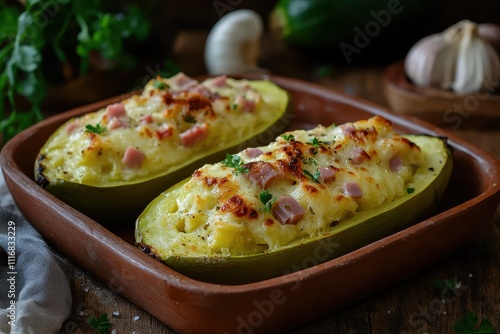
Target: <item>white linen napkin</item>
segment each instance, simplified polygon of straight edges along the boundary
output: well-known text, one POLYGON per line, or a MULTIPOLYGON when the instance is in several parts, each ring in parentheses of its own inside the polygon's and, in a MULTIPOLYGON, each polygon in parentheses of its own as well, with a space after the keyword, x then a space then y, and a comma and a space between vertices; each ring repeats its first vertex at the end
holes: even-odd
POLYGON ((71 291, 68 278, 65 272, 66 267, 62 259, 54 252, 50 248, 39 233, 29 224, 19 211, 6 187, 4 178, 0 169, 0 314, 0 333, 13 334, 44 334, 57 333, 70 314, 72 301, 71 291))

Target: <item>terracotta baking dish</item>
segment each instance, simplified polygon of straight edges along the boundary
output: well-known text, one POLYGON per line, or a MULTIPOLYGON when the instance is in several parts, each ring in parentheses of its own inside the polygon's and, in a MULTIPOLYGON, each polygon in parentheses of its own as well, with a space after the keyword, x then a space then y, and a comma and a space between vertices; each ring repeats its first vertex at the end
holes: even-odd
POLYGON ((445 257, 468 241, 489 222, 500 200, 500 168, 498 162, 485 152, 438 128, 413 118, 397 116, 374 104, 340 94, 327 88, 293 79, 271 76, 270 79, 290 92, 296 111, 290 127, 310 127, 317 124, 343 123, 380 115, 392 121, 398 131, 406 133, 424 133, 448 137, 454 151, 455 166, 450 186, 438 211, 435 215, 404 230, 341 257, 319 265, 275 278, 243 285, 221 285, 206 283, 183 276, 143 253, 133 245, 133 216, 127 228, 120 230, 108 229, 60 201, 37 185, 32 179, 35 156, 44 142, 55 128, 69 118, 95 110, 125 97, 121 96, 54 116, 26 130, 8 142, 1 152, 1 166, 9 188, 23 214, 45 238, 79 266, 104 283, 108 288, 119 293, 177 331, 192 333, 273 333, 292 328, 356 302, 413 275, 425 267, 445 257))

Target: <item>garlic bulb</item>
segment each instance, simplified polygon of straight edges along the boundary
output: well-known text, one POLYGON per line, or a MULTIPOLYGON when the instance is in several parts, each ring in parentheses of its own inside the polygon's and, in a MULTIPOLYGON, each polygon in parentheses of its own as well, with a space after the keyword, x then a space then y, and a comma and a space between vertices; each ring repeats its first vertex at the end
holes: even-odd
POLYGON ((205 46, 205 64, 209 74, 229 74, 260 71, 257 62, 259 54, 259 45, 263 30, 263 25, 261 17, 254 11, 247 9, 240 9, 227 14, 218 21, 212 28, 207 38, 205 46))
POLYGON ((476 23, 467 20, 463 20, 445 30, 444 32, 424 37, 411 48, 405 59, 405 71, 408 77, 418 86, 433 87, 441 89, 451 89, 460 94, 468 94, 479 90, 487 85, 490 89, 500 78, 500 58, 491 45, 478 36, 478 27, 476 23))

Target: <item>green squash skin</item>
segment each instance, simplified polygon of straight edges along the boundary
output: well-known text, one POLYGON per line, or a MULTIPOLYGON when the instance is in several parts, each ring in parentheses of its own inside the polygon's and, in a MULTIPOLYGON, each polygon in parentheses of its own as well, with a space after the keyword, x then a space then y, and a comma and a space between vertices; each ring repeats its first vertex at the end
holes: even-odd
MULTIPOLYGON (((205 150, 171 172, 139 182, 112 185, 92 186, 67 181, 59 179, 50 179, 43 163, 43 155, 39 154, 35 162, 34 171, 35 180, 49 192, 56 197, 75 209, 83 213, 106 227, 118 227, 133 226, 135 220, 149 203, 163 191, 191 175, 193 171, 205 164, 218 162, 224 159, 227 153, 237 153, 244 147, 265 145, 276 138, 280 133, 284 132, 289 125, 293 116, 292 104, 288 92, 281 90, 286 101, 282 101, 286 107, 279 111, 274 118, 274 122, 261 131, 250 138, 237 138, 239 140, 213 150, 205 150)), ((279 88, 271 82, 262 82, 263 90, 270 92, 279 88)))
MULTIPOLYGON (((356 33, 353 28, 357 27, 365 33, 365 25, 372 21, 377 22, 372 12, 388 10, 388 0, 382 0, 369 1, 365 0, 346 0, 342 1, 322 0, 280 0, 276 5, 270 15, 270 25, 278 37, 293 45, 318 48, 323 47, 338 47, 339 43, 344 42, 352 44, 356 33)), ((385 27, 381 26, 380 31, 391 29, 397 29, 397 24, 416 17, 424 11, 427 1, 414 1, 410 2, 401 2, 397 9, 403 8, 399 13, 391 15, 389 23, 385 27)))
MULTIPOLYGON (((404 136, 419 145, 429 143, 434 146, 436 152, 432 153, 434 161, 432 165, 434 171, 429 170, 427 165, 420 168, 416 174, 422 175, 421 183, 415 185, 415 191, 381 207, 359 213, 352 218, 343 221, 328 230, 321 236, 299 241, 282 249, 253 255, 226 257, 171 257, 160 259, 154 252, 154 247, 148 246, 147 240, 143 240, 140 230, 147 228, 148 218, 148 210, 154 212, 155 203, 160 201, 161 196, 154 200, 138 218, 136 224, 136 243, 143 250, 175 270, 187 276, 202 281, 220 284, 244 284, 271 278, 313 266, 341 256, 380 239, 397 232, 428 216, 434 212, 447 186, 451 176, 453 163, 451 150, 442 138, 423 135, 404 136)), ((184 184, 185 180, 167 191, 173 191, 184 184)))

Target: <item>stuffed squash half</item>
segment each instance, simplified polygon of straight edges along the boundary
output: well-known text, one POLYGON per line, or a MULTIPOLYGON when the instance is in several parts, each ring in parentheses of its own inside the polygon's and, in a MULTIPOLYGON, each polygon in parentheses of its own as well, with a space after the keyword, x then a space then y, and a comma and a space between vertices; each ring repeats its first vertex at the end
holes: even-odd
POLYGON ((206 79, 202 83, 181 73, 171 78, 156 78, 148 82, 141 94, 134 95, 124 100, 92 113, 67 121, 49 138, 38 154, 34 168, 36 182, 70 205, 97 220, 117 222, 124 219, 133 222, 148 203, 162 191, 190 175, 192 171, 206 163, 219 161, 229 151, 237 152, 242 146, 259 138, 261 145, 266 144, 285 129, 284 117, 289 105, 287 92, 267 80, 239 80, 222 76, 206 79))
POLYGON ((142 250, 180 272, 197 279, 211 282, 231 284, 245 283, 277 276, 323 262, 353 250, 404 228, 433 210, 445 190, 452 171, 451 151, 443 138, 424 135, 397 135, 393 129, 391 122, 379 116, 342 125, 320 126, 310 130, 298 130, 284 133, 268 146, 248 148, 235 155, 228 155, 222 162, 206 165, 196 170, 191 177, 169 189, 156 198, 136 220, 136 243, 142 250))

